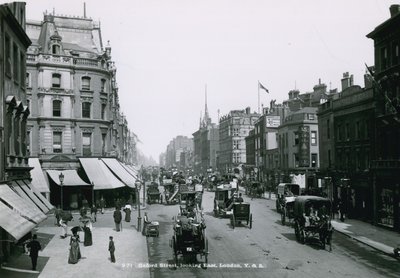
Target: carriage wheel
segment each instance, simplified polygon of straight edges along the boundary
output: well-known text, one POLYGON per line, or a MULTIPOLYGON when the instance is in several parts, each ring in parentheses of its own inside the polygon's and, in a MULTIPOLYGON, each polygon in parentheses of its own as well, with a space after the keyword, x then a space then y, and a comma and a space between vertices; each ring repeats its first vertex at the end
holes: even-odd
POLYGON ((305 244, 306 234, 303 228, 300 228, 299 231, 299 240, 301 244, 305 244))
POLYGON ((282 225, 285 225, 286 223, 286 209, 284 208, 281 214, 281 219, 282 225))
POLYGON ((297 221, 295 223, 295 228, 294 226, 296 239, 298 241, 300 241, 300 240, 299 225, 297 221))
POLYGON ((232 228, 235 229, 235 223, 236 225, 235 221, 235 217, 236 216, 232 215, 231 220, 232 228))
POLYGON ((177 246, 175 245, 177 245, 175 236, 173 236, 172 239, 172 245, 174 254, 174 258, 175 264, 178 268, 179 265, 178 258, 177 246))
POLYGON ((249 228, 252 229, 252 221, 253 223, 252 218, 252 214, 250 214, 250 218, 249 222, 250 222, 249 228))

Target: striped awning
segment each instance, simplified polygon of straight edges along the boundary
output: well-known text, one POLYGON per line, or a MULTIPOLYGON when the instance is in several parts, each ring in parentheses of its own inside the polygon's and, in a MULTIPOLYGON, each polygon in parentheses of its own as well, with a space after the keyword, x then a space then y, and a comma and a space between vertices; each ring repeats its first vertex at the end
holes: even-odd
MULTIPOLYGON (((16 240, 18 240, 24 236, 32 230, 36 225, 35 223, 23 217, 17 212, 2 202, 0 200, 0 227, 6 231, 16 240)), ((4 187, 8 185, 0 185, 0 187, 4 187)))
POLYGON ((54 183, 58 185, 61 185, 59 177, 62 172, 64 176, 64 182, 63 180, 62 186, 72 187, 75 186, 91 186, 91 184, 89 184, 83 181, 79 176, 76 170, 61 170, 63 171, 57 170, 47 170, 47 173, 54 183))
POLYGON ((94 190, 103 190, 120 188, 126 186, 113 174, 102 160, 98 158, 79 158, 80 162, 83 168, 89 179, 94 185, 94 190))
POLYGON ((29 158, 29 166, 34 168, 30 171, 30 172, 32 180, 31 182, 34 187, 40 192, 44 193, 48 193, 50 192, 49 187, 43 172, 40 162, 38 158, 29 158))
POLYGON ((136 180, 136 179, 132 174, 127 171, 119 161, 114 158, 102 158, 101 160, 105 163, 110 170, 126 185, 132 188, 136 188, 135 184, 136 180))

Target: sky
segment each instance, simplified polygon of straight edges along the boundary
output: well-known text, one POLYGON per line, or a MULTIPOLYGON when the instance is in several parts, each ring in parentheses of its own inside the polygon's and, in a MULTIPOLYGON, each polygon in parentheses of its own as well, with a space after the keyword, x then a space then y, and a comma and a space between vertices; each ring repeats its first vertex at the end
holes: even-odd
POLYGON ((390 17, 389 8, 391 4, 400 4, 400 1, 386 0, 284 0, 280 1, 262 0, 92 0, 81 1, 71 0, 26 0, 27 19, 42 20, 45 10, 61 15, 83 15, 83 2, 86 2, 86 15, 101 23, 103 45, 109 40, 112 48, 112 58, 116 63, 121 110, 126 115, 129 128, 138 135, 140 142, 137 147, 146 155, 151 156, 158 161, 159 154, 165 151, 169 142, 178 135, 191 136, 199 127, 200 115, 204 112, 206 87, 207 91, 208 110, 213 122, 218 122, 218 117, 228 114, 230 110, 241 110, 251 106, 251 111, 258 111, 258 80, 269 90, 269 94, 260 90, 260 102, 267 107, 273 98, 279 103, 288 98, 288 91, 298 89, 301 93, 309 92, 320 80, 332 89, 339 88, 344 71, 354 75, 354 84, 363 86, 363 78, 366 63, 373 66, 373 41, 365 36, 390 17))

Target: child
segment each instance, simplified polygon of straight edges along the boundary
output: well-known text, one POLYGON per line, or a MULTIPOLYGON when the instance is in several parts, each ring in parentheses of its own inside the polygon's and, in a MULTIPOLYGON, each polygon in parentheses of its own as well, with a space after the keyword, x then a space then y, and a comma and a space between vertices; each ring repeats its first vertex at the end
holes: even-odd
POLYGON ((115 263, 116 262, 114 254, 115 250, 115 246, 114 244, 113 237, 111 236, 108 238, 110 239, 109 243, 109 247, 108 249, 110 253, 111 261, 113 263, 115 263))

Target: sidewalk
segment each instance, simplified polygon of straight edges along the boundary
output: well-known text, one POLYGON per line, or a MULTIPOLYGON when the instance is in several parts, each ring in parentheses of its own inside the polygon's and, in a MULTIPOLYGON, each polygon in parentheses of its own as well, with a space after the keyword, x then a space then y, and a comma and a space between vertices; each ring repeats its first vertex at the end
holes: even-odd
POLYGON ((335 231, 339 232, 373 248, 377 250, 382 252, 387 255, 394 256, 393 250, 395 246, 400 246, 400 235, 398 232, 390 231, 386 229, 367 223, 357 220, 350 219, 346 219, 344 223, 339 220, 332 220, 332 224, 335 230, 335 231))
MULTIPOLYGON (((138 232, 134 226, 135 222, 130 222, 130 224, 123 222, 123 230, 117 233, 112 227, 113 225, 111 211, 106 211, 103 217, 107 216, 108 219, 102 221, 111 221, 112 225, 97 227, 93 227, 92 233, 93 245, 85 247, 81 242, 80 247, 82 258, 77 264, 68 264, 69 249, 70 237, 63 239, 60 238, 60 228, 52 225, 55 219, 48 219, 44 225, 38 227, 35 232, 39 235, 41 243, 46 236, 49 239, 47 244, 42 245, 43 249, 39 254, 37 271, 31 271, 30 257, 26 254, 22 254, 12 260, 0 269, 1 277, 45 278, 95 277, 150 277, 150 273, 148 268, 140 268, 138 264, 148 263, 148 255, 146 237, 143 237, 140 231, 138 232), (111 263, 108 250, 109 236, 113 236, 116 249, 115 253, 116 263, 111 263)), ((80 238, 83 243, 84 233, 80 232, 80 238)), ((68 230, 70 234, 70 228, 78 221, 74 220, 68 230)))

